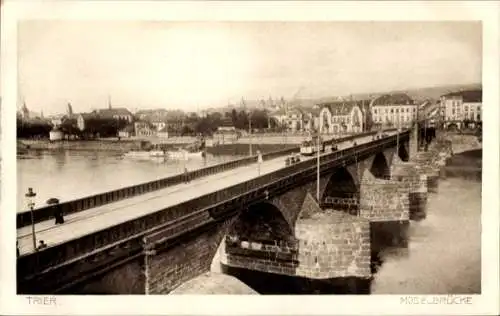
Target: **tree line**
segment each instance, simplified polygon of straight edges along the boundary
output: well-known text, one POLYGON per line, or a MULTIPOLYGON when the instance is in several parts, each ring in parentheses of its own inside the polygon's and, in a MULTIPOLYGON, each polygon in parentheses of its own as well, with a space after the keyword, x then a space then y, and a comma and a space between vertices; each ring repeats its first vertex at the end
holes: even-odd
MULTIPOLYGON (((178 116, 173 120, 167 120, 167 128, 169 133, 173 135, 204 135, 209 136, 218 130, 218 128, 229 121, 236 129, 249 131, 250 123, 253 130, 260 130, 269 128, 277 130, 280 127, 275 120, 269 117, 267 112, 263 110, 254 110, 250 112, 233 110, 231 112, 221 113, 217 112, 201 117, 194 113, 186 114, 182 117, 178 116)), ((67 119, 63 120, 58 129, 66 135, 70 135, 85 139, 101 137, 114 137, 118 136, 118 132, 126 127, 130 123, 124 120, 116 120, 111 118, 93 117, 89 117, 85 119, 85 125, 83 131, 78 128, 76 119, 67 119)), ((48 138, 53 126, 49 121, 43 120, 25 121, 18 117, 17 120, 17 138, 48 138)))

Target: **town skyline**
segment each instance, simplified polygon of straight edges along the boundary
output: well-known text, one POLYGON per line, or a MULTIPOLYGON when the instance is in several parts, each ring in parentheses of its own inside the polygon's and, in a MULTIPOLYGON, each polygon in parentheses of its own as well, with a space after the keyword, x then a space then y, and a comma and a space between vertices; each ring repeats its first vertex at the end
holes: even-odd
POLYGON ((110 97, 113 106, 139 110, 154 108, 181 109, 187 112, 239 103, 243 96, 246 100, 275 99, 311 99, 361 93, 371 93, 455 84, 481 83, 481 24, 476 22, 233 22, 188 23, 184 22, 84 22, 22 21, 19 28, 19 66, 18 107, 25 101, 30 110, 48 115, 64 112, 67 102, 71 103, 77 112, 87 112, 94 108, 106 108, 110 97))

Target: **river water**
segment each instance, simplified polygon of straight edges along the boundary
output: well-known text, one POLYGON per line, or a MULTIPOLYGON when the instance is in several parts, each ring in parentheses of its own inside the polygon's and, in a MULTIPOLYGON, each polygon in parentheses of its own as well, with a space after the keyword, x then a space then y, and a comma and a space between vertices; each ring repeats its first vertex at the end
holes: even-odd
POLYGON ((375 276, 371 290, 372 294, 481 294, 481 187, 480 168, 473 167, 481 164, 481 150, 458 155, 453 159, 460 164, 454 166, 453 160, 447 167, 449 168, 448 177, 439 181, 438 193, 428 193, 427 218, 419 222, 411 222, 409 234, 409 246, 407 251, 397 250, 386 253, 383 257, 384 262, 375 276))
POLYGON ((172 160, 156 159, 141 160, 124 158, 122 154, 110 152, 96 151, 31 151, 27 154, 17 156, 17 211, 26 210, 26 201, 24 195, 27 191, 28 187, 32 187, 37 194, 35 199, 36 207, 43 206, 49 198, 55 197, 62 201, 70 200, 108 191, 115 189, 170 176, 183 172, 185 165, 188 170, 192 170, 238 158, 234 156, 219 156, 207 155, 207 159, 195 158, 191 159, 186 162, 172 160))

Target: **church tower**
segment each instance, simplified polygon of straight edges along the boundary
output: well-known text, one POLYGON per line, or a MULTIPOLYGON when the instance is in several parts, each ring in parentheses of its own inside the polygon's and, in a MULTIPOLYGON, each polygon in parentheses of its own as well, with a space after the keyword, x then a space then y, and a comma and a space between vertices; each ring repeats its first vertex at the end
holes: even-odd
POLYGON ((71 103, 68 102, 67 107, 67 115, 68 117, 72 117, 73 113, 73 111, 71 103))

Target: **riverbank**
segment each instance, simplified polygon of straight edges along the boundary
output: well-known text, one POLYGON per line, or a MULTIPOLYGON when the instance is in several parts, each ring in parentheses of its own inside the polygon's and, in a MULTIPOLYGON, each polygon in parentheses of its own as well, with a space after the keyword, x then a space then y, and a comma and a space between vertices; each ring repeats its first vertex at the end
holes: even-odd
MULTIPOLYGON (((136 150, 140 148, 140 140, 131 140, 127 139, 118 141, 117 139, 107 139, 105 140, 93 140, 83 141, 79 140, 50 142, 49 140, 25 140, 19 141, 17 150, 19 154, 26 153, 32 150, 41 151, 52 151, 56 152, 63 151, 80 151, 103 152, 125 153, 131 150, 136 150)), ((228 144, 211 147, 207 147, 207 153, 216 156, 225 156, 229 155, 244 156, 249 155, 251 145, 242 143, 236 143, 234 144, 228 144)), ((258 149, 262 154, 288 148, 297 147, 297 144, 266 144, 258 143, 252 145, 252 151, 254 155, 258 149)), ((177 141, 171 144, 165 146, 172 148, 189 144, 177 141)))
POLYGON ((18 140, 17 147, 18 151, 33 150, 51 150, 58 151, 63 150, 86 151, 103 151, 126 152, 131 150, 140 148, 140 141, 135 140, 100 139, 102 140, 65 140, 61 141, 39 140, 18 140))

